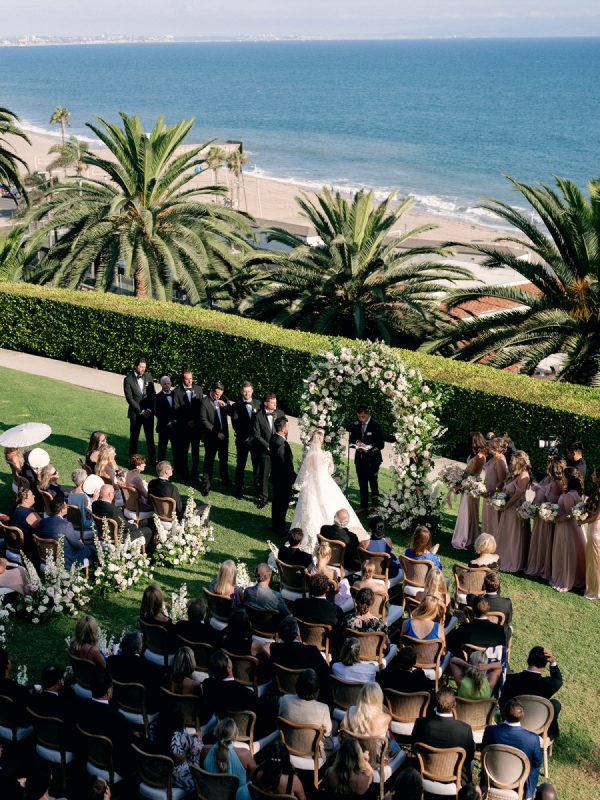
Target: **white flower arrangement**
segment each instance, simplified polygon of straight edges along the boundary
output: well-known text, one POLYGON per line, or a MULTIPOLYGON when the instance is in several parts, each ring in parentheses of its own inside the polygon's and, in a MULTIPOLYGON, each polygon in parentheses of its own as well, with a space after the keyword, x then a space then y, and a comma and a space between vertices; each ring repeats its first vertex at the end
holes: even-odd
POLYGON ((11 607, 9 606, 5 607, 0 601, 0 647, 6 647, 11 627, 11 619, 10 615, 11 607))
POLYGON ((509 494, 504 492, 497 491, 490 497, 489 501, 490 505, 497 510, 503 510, 506 504, 509 499, 509 494))
POLYGON ((202 515, 195 513, 193 497, 189 496, 181 523, 174 513, 171 526, 168 530, 155 514, 154 518, 157 534, 157 543, 154 555, 156 562, 166 566, 178 567, 184 565, 191 565, 211 551, 210 543, 214 541, 214 531, 211 525, 207 527, 206 523, 210 509, 207 505, 202 515))
POLYGON ((17 683, 23 686, 28 687, 29 685, 27 665, 20 665, 17 670, 17 683))
POLYGON ((91 587, 81 566, 74 564, 68 572, 64 565, 64 546, 63 537, 59 537, 56 560, 50 552, 45 563, 44 580, 41 579, 32 563, 23 555, 23 564, 28 576, 25 595, 19 597, 16 603, 16 607, 33 625, 59 614, 74 614, 85 608, 89 603, 91 587))
POLYGON ((465 470, 457 464, 449 464, 441 469, 436 479, 441 482, 445 486, 451 489, 461 485, 465 476, 465 470))
POLYGON ((483 495, 487 493, 487 489, 484 481, 478 480, 475 476, 469 475, 461 482, 461 491, 475 498, 481 497, 483 495))
POLYGON ((558 504, 552 504, 547 502, 543 502, 539 507, 538 514, 541 519, 546 522, 553 522, 557 517, 559 513, 560 509, 558 504))
POLYGON ((588 510, 585 501, 581 501, 573 506, 571 513, 572 518, 579 522, 586 522, 588 515, 588 510))
POLYGON ((267 563, 272 570, 277 571, 277 559, 279 551, 279 547, 268 538, 267 543, 269 549, 269 553, 267 563))
MULTIPOLYGON (((118 654, 121 642, 126 632, 125 630, 122 630, 118 638, 114 633, 106 631, 100 624, 98 627, 97 648, 106 656, 118 654)), ((65 642, 67 649, 70 647, 71 639, 70 635, 65 637, 65 642)))
POLYGON ((523 520, 527 520, 531 519, 535 517, 539 509, 538 505, 535 505, 529 501, 525 500, 517 507, 516 512, 517 516, 523 520))
POLYGON ((346 348, 334 343, 331 350, 317 355, 311 363, 311 373, 306 380, 300 403, 303 410, 299 420, 302 441, 305 446, 316 428, 323 429, 327 449, 331 451, 338 470, 345 466, 346 449, 344 443, 345 428, 348 412, 346 400, 356 387, 365 385, 389 398, 394 423, 394 454, 390 467, 394 474, 394 487, 382 497, 378 512, 395 527, 405 530, 429 518, 437 505, 428 478, 437 441, 445 431, 439 424, 437 413, 440 397, 432 393, 417 370, 407 368, 394 351, 382 344, 365 341, 346 348))
POLYGON ((251 585, 252 581, 250 577, 246 563, 242 561, 236 561, 236 583, 239 588, 243 590, 247 588, 251 585))
POLYGON ((171 592, 171 603, 169 611, 167 615, 175 622, 179 621, 187 616, 188 606, 187 583, 182 583, 178 592, 171 592))
POLYGON ((115 545, 105 518, 103 522, 102 535, 102 541, 94 533, 94 539, 97 555, 97 563, 92 573, 93 585, 94 592, 101 595, 123 591, 143 579, 152 580, 152 575, 150 562, 147 555, 141 551, 144 541, 143 536, 131 541, 130 533, 124 534, 123 527, 118 531, 115 545))

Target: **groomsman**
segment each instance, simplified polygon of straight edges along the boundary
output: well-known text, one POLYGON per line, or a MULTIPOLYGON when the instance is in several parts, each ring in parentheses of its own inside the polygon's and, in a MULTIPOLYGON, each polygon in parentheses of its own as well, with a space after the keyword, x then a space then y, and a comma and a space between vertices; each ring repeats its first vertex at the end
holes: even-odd
POLYGON ((200 406, 203 396, 202 387, 193 383, 193 374, 189 369, 183 372, 181 384, 174 391, 173 403, 176 415, 176 469, 182 479, 188 480, 189 476, 188 465, 188 452, 191 447, 192 463, 192 478, 197 480, 199 472, 199 448, 201 436, 200 421, 200 406))
POLYGON ((243 498, 244 474, 248 456, 250 453, 253 470, 253 478, 255 494, 259 495, 258 470, 258 455, 257 450, 254 446, 254 420, 261 407, 260 401, 253 398, 253 387, 251 382, 245 380, 241 385, 241 398, 234 403, 230 410, 236 441, 236 460, 235 483, 237 500, 243 498))
POLYGON ((273 486, 272 513, 272 528, 275 533, 281 536, 285 536, 287 532, 286 523, 286 516, 292 494, 292 490, 296 477, 291 449, 287 439, 289 424, 287 417, 281 416, 274 420, 274 432, 270 441, 271 474, 270 479, 273 486))
POLYGON ((371 490, 371 506, 376 507, 379 499, 378 478, 378 471, 383 459, 381 453, 384 447, 384 434, 382 426, 371 417, 368 407, 361 405, 356 410, 357 419, 351 427, 349 441, 349 445, 357 445, 355 457, 355 464, 360 490, 360 507, 357 513, 361 513, 369 509, 369 486, 371 490), (369 449, 360 449, 363 445, 369 449))
POLYGON ((200 427, 204 448, 203 474, 201 485, 201 495, 207 496, 211 487, 215 459, 218 453, 220 478, 223 486, 229 486, 233 485, 228 476, 228 462, 229 428, 227 419, 229 404, 224 392, 224 386, 221 381, 214 382, 208 395, 204 397, 200 405, 200 427))
POLYGON ((154 441, 153 422, 155 391, 152 375, 146 371, 146 362, 144 358, 138 358, 133 371, 124 378, 124 394, 128 404, 128 416, 130 423, 129 455, 137 453, 140 430, 143 427, 147 445, 148 457, 148 466, 156 466, 156 458, 154 441))
POLYGON ((158 462, 165 460, 167 447, 170 442, 174 459, 175 458, 176 444, 176 411, 174 405, 174 394, 172 387, 170 376, 163 376, 160 381, 162 391, 156 394, 155 401, 156 431, 158 435, 158 462))
POLYGON ((277 396, 272 392, 267 392, 264 396, 262 409, 255 415, 254 424, 254 446, 256 453, 257 465, 258 508, 263 508, 268 501, 269 491, 269 478, 271 470, 270 441, 275 429, 274 424, 275 420, 283 416, 283 412, 277 409, 277 396))

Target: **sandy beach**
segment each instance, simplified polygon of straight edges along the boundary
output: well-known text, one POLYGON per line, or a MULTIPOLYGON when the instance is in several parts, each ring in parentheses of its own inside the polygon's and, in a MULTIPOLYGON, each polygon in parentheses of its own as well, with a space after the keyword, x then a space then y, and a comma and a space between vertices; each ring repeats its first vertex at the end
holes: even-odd
MULTIPOLYGON (((314 191, 295 184, 244 173, 244 187, 240 188, 240 210, 247 211, 262 225, 277 223, 300 226, 297 232, 310 235, 311 231, 299 213, 295 198, 304 190, 309 197, 314 197, 314 191)), ((474 244, 489 243, 502 236, 503 232, 492 227, 481 226, 458 220, 410 210, 402 216, 395 231, 399 234, 424 225, 434 225, 435 229, 421 233, 418 237, 420 243, 455 241, 474 244)), ((48 155, 49 148, 60 142, 60 138, 26 131, 32 146, 17 138, 7 136, 7 141, 13 145, 16 153, 27 162, 32 172, 46 170, 56 154, 48 155)), ((207 170, 193 180, 192 185, 211 185, 215 182, 212 170, 207 170)), ((231 178, 228 169, 219 169, 218 182, 229 187, 231 178)), ((90 167, 84 175, 91 178, 102 178, 105 174, 100 170, 90 167)), ((100 152, 99 148, 91 147, 95 151, 100 152)), ((59 170, 59 176, 64 172, 59 170)))

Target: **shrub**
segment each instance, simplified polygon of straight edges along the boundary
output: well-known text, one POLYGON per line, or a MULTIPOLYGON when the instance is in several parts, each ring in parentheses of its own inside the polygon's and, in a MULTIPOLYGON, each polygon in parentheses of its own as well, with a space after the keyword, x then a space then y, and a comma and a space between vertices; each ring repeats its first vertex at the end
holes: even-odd
MULTIPOLYGON (((284 409, 297 415, 304 378, 309 377, 311 356, 332 344, 327 337, 278 327, 219 312, 113 294, 79 292, 19 283, 0 283, 0 346, 121 373, 129 372, 137 355, 145 355, 155 379, 166 373, 176 379, 183 368, 191 368, 198 383, 205 384, 220 378, 234 398, 241 380, 251 379, 259 396, 270 389, 276 392, 284 409)), ((397 351, 408 366, 418 368, 429 385, 442 394, 441 422, 447 428, 442 447, 447 455, 464 454, 464 443, 470 430, 509 430, 517 446, 529 452, 538 477, 545 471, 546 454, 536 446, 539 439, 555 433, 565 442, 578 437, 585 443, 585 456, 591 468, 600 462, 600 391, 592 388, 535 379, 479 365, 458 362, 441 357, 401 350, 397 351)), ((348 398, 349 404, 366 400, 388 433, 392 431, 389 407, 384 397, 373 396, 366 388, 348 398)))

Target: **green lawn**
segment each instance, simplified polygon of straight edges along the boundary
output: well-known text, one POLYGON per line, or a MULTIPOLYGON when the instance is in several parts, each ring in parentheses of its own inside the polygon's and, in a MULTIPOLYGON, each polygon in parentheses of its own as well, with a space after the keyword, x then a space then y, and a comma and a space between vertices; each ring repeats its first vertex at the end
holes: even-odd
MULTIPOLYGON (((524 669, 527 652, 534 644, 542 644, 553 651, 564 676, 564 685, 558 696, 563 706, 560 719, 561 733, 550 762, 550 780, 556 787, 560 800, 600 797, 600 711, 599 700, 600 668, 597 663, 600 646, 599 605, 572 594, 558 594, 539 581, 503 574, 503 593, 512 598, 515 612, 511 667, 516 670, 524 669)), ((70 484, 70 473, 77 466, 76 458, 83 455, 91 430, 104 430, 117 451, 118 463, 127 464, 128 424, 124 399, 71 386, 61 382, 0 368, 0 379, 4 387, 0 417, 0 430, 25 421, 44 421, 52 426, 53 434, 42 446, 47 449, 63 483, 70 484)), ((214 574, 220 561, 227 557, 244 560, 251 566, 267 556, 266 540, 270 537, 270 507, 259 511, 250 500, 237 501, 229 490, 222 494, 217 487, 210 495, 215 536, 213 550, 207 558, 191 569, 172 570, 157 569, 154 576, 168 596, 183 580, 187 582, 189 596, 195 596, 214 574)), ((38 682, 41 666, 51 662, 66 664, 65 639, 73 630, 73 618, 62 617, 37 627, 16 621, 8 644, 14 665, 28 664, 30 682, 38 682)), ((102 626, 118 635, 125 628, 135 627, 143 585, 139 585, 122 594, 92 600, 90 610, 102 626)), ((451 576, 451 565, 456 559, 450 541, 456 510, 444 513, 440 552, 446 576, 451 576)), ((12 501, 9 467, 1 461, 0 509, 7 511, 12 501)), ((391 533, 398 551, 407 547, 408 535, 391 533)), ((350 486, 350 500, 358 506, 357 484, 354 478, 350 486)), ((299 446, 292 445, 295 456, 299 457, 299 446)), ((234 459, 233 452, 230 459, 232 478, 234 459)), ((185 495, 189 487, 179 486, 185 495)), ((251 485, 249 472, 245 484, 251 485)))

